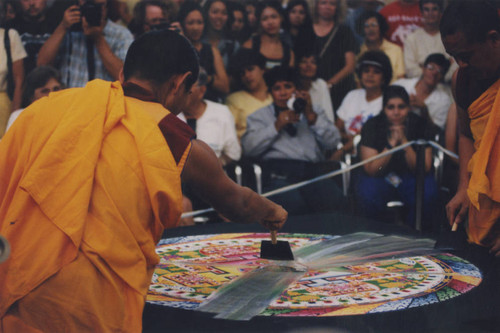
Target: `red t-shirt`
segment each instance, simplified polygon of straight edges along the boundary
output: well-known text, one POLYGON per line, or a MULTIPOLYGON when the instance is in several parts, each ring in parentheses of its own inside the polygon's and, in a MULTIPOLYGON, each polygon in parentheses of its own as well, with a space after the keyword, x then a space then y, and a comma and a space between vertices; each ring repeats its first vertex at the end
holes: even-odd
POLYGON ((400 0, 398 0, 384 7, 380 10, 380 14, 384 16, 389 26, 388 30, 385 37, 389 40, 403 47, 403 43, 407 36, 422 25, 422 18, 418 2, 414 4, 402 4, 400 0))

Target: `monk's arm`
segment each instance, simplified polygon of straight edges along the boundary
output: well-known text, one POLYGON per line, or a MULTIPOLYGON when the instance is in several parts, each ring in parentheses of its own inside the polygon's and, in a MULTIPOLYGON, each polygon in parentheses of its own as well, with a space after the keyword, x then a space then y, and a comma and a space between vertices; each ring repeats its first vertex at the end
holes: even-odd
POLYGON ((204 143, 197 140, 193 140, 191 151, 185 165, 182 175, 182 181, 187 183, 199 196, 211 205, 221 214, 232 221, 243 223, 259 222, 267 228, 272 230, 279 229, 285 223, 287 216, 287 212, 280 206, 254 192, 248 188, 242 187, 233 182, 224 172, 217 157, 209 147, 204 143))
MULTIPOLYGON (((446 212, 450 224, 461 223, 465 218, 469 208, 470 201, 467 194, 467 188, 469 183, 470 175, 467 168, 470 160, 475 151, 474 144, 470 127, 470 120, 465 109, 464 111, 457 103, 457 114, 459 134, 458 142, 459 164, 459 184, 455 195, 446 206, 446 212)), ((456 81, 456 76, 454 76, 452 84, 456 81)), ((455 94, 455 89, 452 90, 455 94)))

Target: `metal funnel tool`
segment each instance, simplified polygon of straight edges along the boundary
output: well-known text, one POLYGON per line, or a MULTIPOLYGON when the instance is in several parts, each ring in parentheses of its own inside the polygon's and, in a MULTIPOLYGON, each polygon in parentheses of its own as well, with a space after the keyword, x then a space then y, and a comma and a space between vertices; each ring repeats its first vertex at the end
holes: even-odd
POLYGON ((277 260, 294 260, 294 258, 289 242, 285 241, 277 241, 276 235, 278 231, 274 230, 271 233, 271 241, 265 240, 261 242, 261 246, 260 257, 264 259, 277 260))

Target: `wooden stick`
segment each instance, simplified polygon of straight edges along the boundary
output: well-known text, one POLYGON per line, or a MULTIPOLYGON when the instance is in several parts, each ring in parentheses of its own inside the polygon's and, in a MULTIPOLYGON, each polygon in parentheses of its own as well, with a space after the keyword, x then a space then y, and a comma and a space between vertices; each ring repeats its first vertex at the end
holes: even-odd
POLYGON ((277 243, 277 231, 275 230, 273 230, 270 232, 271 236, 271 240, 273 245, 276 245, 277 243))
POLYGON ((453 223, 451 231, 453 232, 457 231, 458 227, 458 224, 457 223, 453 223))

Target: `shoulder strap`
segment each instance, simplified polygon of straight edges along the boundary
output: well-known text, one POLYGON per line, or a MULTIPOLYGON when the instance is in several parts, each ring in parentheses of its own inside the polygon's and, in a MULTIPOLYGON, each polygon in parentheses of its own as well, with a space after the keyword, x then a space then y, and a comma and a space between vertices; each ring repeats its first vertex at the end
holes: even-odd
POLYGON ((7 93, 10 99, 12 99, 14 94, 14 84, 12 68, 12 58, 10 41, 9 32, 10 28, 6 28, 4 31, 4 45, 7 57, 7 66, 8 70, 7 75, 7 93))
POLYGON ((323 58, 322 57, 326 51, 331 42, 335 36, 338 30, 339 26, 338 24, 332 31, 327 41, 323 47, 319 55, 319 58, 323 58))

